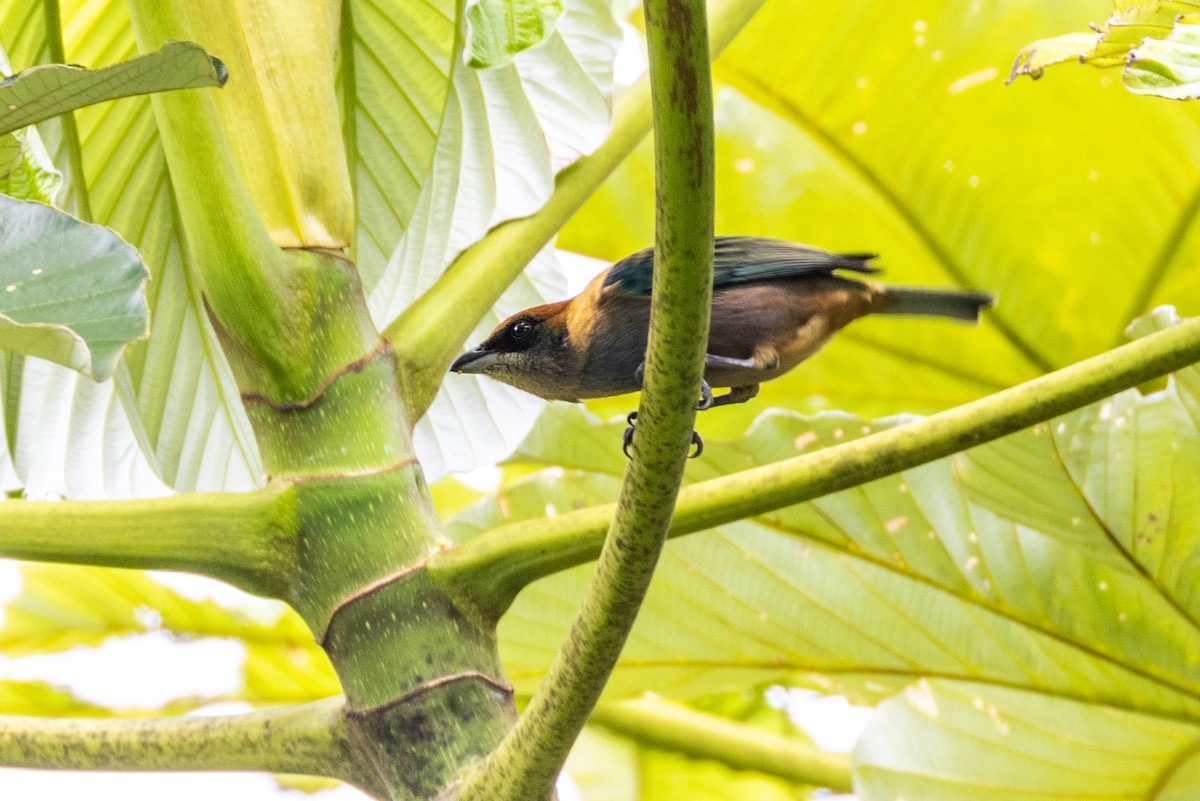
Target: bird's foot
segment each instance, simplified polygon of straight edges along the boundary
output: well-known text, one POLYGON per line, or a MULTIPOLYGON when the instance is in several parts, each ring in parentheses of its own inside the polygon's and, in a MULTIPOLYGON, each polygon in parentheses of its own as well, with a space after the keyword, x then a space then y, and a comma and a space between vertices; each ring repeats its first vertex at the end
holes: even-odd
MULTIPOLYGON (((632 458, 630 451, 633 441, 637 412, 632 410, 627 417, 627 422, 628 426, 623 435, 623 452, 627 458, 632 458)), ((704 446, 703 441, 698 432, 693 430, 691 442, 695 446, 695 450, 690 454, 688 458, 696 458, 702 454, 704 446)))
POLYGON ((623 453, 628 458, 632 458, 631 454, 629 450, 632 444, 635 430, 635 423, 637 416, 637 411, 631 411, 627 417, 627 427, 623 435, 623 453))

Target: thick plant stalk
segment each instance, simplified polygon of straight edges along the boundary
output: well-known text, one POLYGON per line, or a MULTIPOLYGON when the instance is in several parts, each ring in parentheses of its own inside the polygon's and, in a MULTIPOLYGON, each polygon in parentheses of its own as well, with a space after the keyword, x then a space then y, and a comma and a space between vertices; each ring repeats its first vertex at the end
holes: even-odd
MULTIPOLYGON (((405 384, 410 420, 421 418, 438 391, 449 365, 474 327, 544 246, 649 133, 652 125, 650 84, 648 75, 624 93, 615 107, 612 131, 602 146, 589 156, 582 158, 559 176, 553 195, 542 209, 531 216, 500 225, 461 254, 437 282, 385 329, 384 336, 392 342, 405 384)), ((715 59, 759 9, 766 0, 713 0, 709 3, 710 53, 715 59)))
MULTIPOLYGON (((415 455, 395 355, 372 323, 355 267, 337 253, 321 250, 280 250, 268 237, 237 176, 226 135, 211 101, 177 92, 181 100, 153 98, 184 231, 200 266, 210 312, 238 384, 269 476, 293 485, 297 560, 285 598, 306 622, 333 664, 346 696, 345 718, 353 743, 377 773, 381 797, 419 801, 437 798, 465 766, 488 754, 517 717, 511 690, 500 667, 493 618, 459 608, 422 568, 429 555, 447 545, 415 455), (208 192, 231 207, 215 206, 208 192)), ((189 23, 184 0, 129 0, 140 44, 186 37, 189 23)), ((306 104, 274 106, 281 127, 305 125, 306 104)), ((212 0, 233 7, 254 6, 254 0, 212 0)))
POLYGON ((531 801, 551 796, 555 780, 572 745, 594 707, 617 660, 647 590, 663 545, 690 443, 707 339, 712 287, 714 157, 711 80, 704 0, 648 0, 645 5, 656 137, 657 249, 646 372, 631 465, 625 476, 615 516, 599 558, 596 573, 564 643, 515 727, 481 766, 468 774, 458 797, 475 801, 531 801))
POLYGON ((288 597, 291 579, 297 572, 295 496, 291 483, 276 482, 258 491, 238 494, 186 494, 153 499, 117 501, 68 501, 57 503, 14 501, 0 503, 0 556, 7 558, 138 569, 184 570, 218 578, 254 594, 278 598, 288 597))
POLYGON ((384 792, 373 770, 353 744, 338 697, 317 702, 231 716, 142 719, 51 719, 38 717, 0 716, 0 764, 15 767, 85 770, 192 771, 266 771, 317 775, 343 779, 379 796, 384 792))
MULTIPOLYGON (((268 366, 268 371, 282 378, 293 369, 296 356, 288 347, 295 340, 294 311, 289 302, 297 300, 284 272, 287 260, 271 239, 238 172, 233 151, 221 126, 215 100, 206 92, 186 91, 151 96, 181 215, 186 223, 187 240, 198 266, 207 302, 235 341, 268 366)), ((148 53, 171 39, 195 39, 180 1, 130 0, 129 7, 140 50, 148 53)))
MULTIPOLYGON (((812 453, 690 485, 681 490, 669 536, 685 535, 797 504, 905 470, 1011 434, 1200 361, 1200 317, 1145 336, 1121 347, 987 397, 904 426, 883 431, 812 453)), ((489 608, 504 608, 527 583, 596 558, 617 506, 610 504, 500 527, 431 560, 428 569, 458 597, 489 608)))

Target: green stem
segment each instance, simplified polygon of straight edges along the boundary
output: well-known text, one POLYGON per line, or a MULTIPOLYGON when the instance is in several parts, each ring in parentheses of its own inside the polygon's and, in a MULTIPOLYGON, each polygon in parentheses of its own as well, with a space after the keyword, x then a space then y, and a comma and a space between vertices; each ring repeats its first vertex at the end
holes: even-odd
MULTIPOLYGON (((69 182, 66 199, 68 208, 85 221, 92 221, 93 217, 83 164, 81 143, 73 110, 61 115, 59 119, 62 127, 62 147, 66 154, 69 182)), ((65 49, 62 33, 60 4, 55 0, 42 0, 48 52, 52 63, 66 63, 65 49)))
POLYGON ((636 618, 664 543, 690 444, 707 340, 711 300, 714 196, 714 146, 711 81, 705 0, 648 0, 644 5, 649 48, 656 148, 657 240, 646 373, 631 466, 625 475, 615 518, 606 538, 593 579, 565 641, 519 720, 481 767, 468 774, 459 798, 522 801, 549 797, 571 747, 598 700, 636 618))
MULTIPOLYGON (((295 322, 305 316, 296 307, 296 287, 288 286, 287 259, 274 243, 259 216, 241 176, 212 95, 205 89, 153 94, 152 102, 180 213, 187 235, 187 243, 199 269, 207 302, 227 331, 275 374, 287 375, 289 361, 304 356, 290 353, 296 347, 295 322)), ((195 40, 190 24, 180 0, 129 0, 128 5, 140 51, 150 52, 169 40, 195 40)))
POLYGON ((240 494, 186 494, 154 499, 122 501, 69 501, 57 503, 18 501, 0 502, 0 557, 128 568, 189 571, 215 577, 258 595, 286 598, 290 581, 296 573, 294 492, 291 484, 277 483, 255 492, 240 494))
POLYGON ((749 770, 777 777, 791 783, 823 787, 839 792, 851 792, 853 788, 850 755, 825 752, 804 741, 658 699, 644 698, 625 702, 600 705, 592 715, 591 722, 623 736, 652 747, 677 752, 692 758, 715 760, 738 770, 749 770))
POLYGON ((146 719, 53 719, 38 717, 0 716, 0 764, 9 767, 49 769, 148 771, 262 771, 330 777, 353 783, 378 797, 387 797, 349 734, 339 697, 317 702, 231 716, 146 719))
MULTIPOLYGON (((438 391, 448 367, 473 329, 536 255, 651 130, 651 104, 649 80, 644 78, 624 93, 616 104, 612 129, 604 144, 591 155, 582 159, 559 175, 554 193, 542 209, 529 217, 503 224, 461 254, 435 284, 388 326, 383 335, 394 344, 406 390, 411 421, 419 420, 438 391)), ((766 0, 713 0, 710 5, 709 23, 713 56, 720 54, 766 0)))
MULTIPOLYGON (((1021 430, 1200 361, 1200 319, 1191 319, 1123 346, 985 398, 915 422, 805 455, 687 486, 680 493, 669 536, 681 536, 797 504, 915 467, 1021 430)), ((430 560, 429 569, 456 595, 485 608, 503 610, 521 588, 537 579, 596 558, 616 505, 608 504, 552 517, 500 527, 430 560)))

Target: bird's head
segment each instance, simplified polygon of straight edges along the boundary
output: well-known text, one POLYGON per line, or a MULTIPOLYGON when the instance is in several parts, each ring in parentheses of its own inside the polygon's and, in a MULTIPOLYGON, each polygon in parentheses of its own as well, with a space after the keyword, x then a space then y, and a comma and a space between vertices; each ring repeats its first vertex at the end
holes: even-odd
POLYGON ((564 377, 575 363, 565 313, 566 301, 532 308, 511 316, 494 329, 480 345, 457 358, 450 367, 451 372, 485 375, 547 399, 573 399, 564 386, 564 377))

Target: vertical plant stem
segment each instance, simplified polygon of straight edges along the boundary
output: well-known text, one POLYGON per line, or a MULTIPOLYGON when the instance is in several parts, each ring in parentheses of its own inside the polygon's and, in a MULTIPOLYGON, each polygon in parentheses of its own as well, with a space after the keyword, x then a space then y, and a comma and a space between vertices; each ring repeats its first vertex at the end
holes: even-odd
POLYGON ((495 801, 527 801, 549 797, 568 752, 599 698, 636 617, 664 543, 691 438, 708 330, 712 285, 714 162, 711 79, 704 0, 648 0, 645 7, 656 140, 657 248, 645 389, 640 406, 633 461, 625 476, 615 518, 600 556, 596 573, 565 642, 518 723, 481 767, 467 776, 459 797, 495 801))
MULTIPOLYGON (((198 266, 206 300, 223 326, 273 372, 286 375, 291 367, 281 355, 294 340, 295 318, 302 317, 288 301, 296 301, 294 288, 288 286, 284 258, 263 224, 240 175, 232 149, 209 89, 154 94, 151 99, 188 243, 198 266)), ((194 40, 191 24, 179 0, 129 0, 128 5, 140 51, 149 52, 171 39, 194 40)))
MULTIPOLYGON (((81 143, 74 111, 61 115, 59 119, 62 127, 63 148, 68 165, 69 181, 66 197, 67 208, 84 221, 93 221, 93 217, 83 164, 81 143)), ((61 8, 57 0, 43 0, 43 9, 47 49, 52 63, 67 63, 61 21, 61 8)))

